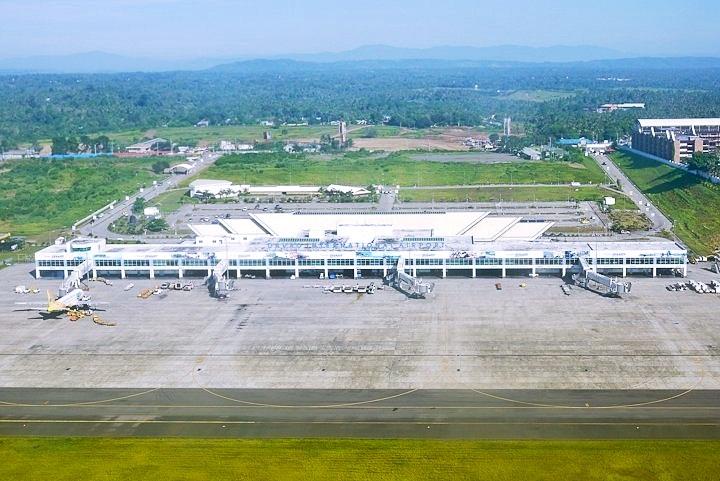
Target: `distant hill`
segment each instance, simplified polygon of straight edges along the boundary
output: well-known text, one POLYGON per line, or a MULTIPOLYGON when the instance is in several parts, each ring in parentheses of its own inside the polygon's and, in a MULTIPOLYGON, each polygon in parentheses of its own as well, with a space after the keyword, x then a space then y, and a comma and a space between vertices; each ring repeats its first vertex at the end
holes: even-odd
POLYGON ((0 59, 0 72, 5 73, 107 73, 130 72, 154 72, 184 70, 203 70, 230 59, 200 59, 187 61, 129 57, 105 52, 88 52, 68 55, 50 56, 35 56, 4 59, 0 59))
POLYGON ((454 46, 441 46, 423 49, 415 48, 403 48, 384 45, 369 45, 342 52, 330 52, 311 54, 283 55, 282 57, 294 60, 317 62, 333 62, 371 60, 395 60, 418 59, 453 60, 505 61, 514 62, 569 62, 629 57, 627 53, 623 53, 616 50, 594 46, 567 46, 533 47, 514 45, 506 45, 486 47, 454 46))
POLYGON ((643 69, 700 69, 705 68, 720 69, 720 58, 685 57, 681 58, 636 58, 601 60, 577 62, 553 62, 535 63, 514 61, 413 59, 399 60, 366 60, 327 62, 315 62, 286 59, 270 59, 238 61, 212 67, 209 71, 248 73, 268 71, 277 72, 324 71, 333 70, 402 69, 440 69, 479 68, 508 69, 512 68, 535 69, 545 68, 608 71, 629 71, 643 69))
POLYGON ((491 47, 442 46, 424 49, 404 48, 381 45, 370 45, 342 52, 331 52, 311 54, 296 54, 258 58, 251 56, 244 58, 205 58, 186 60, 173 60, 130 57, 102 52, 94 52, 57 56, 39 56, 8 59, 0 59, 0 74, 45 73, 94 73, 149 72, 209 70, 219 72, 230 72, 291 71, 337 69, 430 68, 535 67, 541 65, 620 69, 647 68, 720 68, 720 59, 709 57, 633 57, 615 50, 593 46, 573 46, 531 47, 510 45, 491 47))

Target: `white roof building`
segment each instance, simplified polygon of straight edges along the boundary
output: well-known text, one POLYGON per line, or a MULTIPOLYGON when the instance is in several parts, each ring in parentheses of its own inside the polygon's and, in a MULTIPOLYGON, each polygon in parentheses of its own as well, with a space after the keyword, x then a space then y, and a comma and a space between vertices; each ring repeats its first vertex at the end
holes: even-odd
POLYGON ((362 187, 349 186, 343 185, 332 184, 326 187, 326 191, 329 193, 333 193, 348 194, 355 196, 365 196, 371 194, 370 191, 362 187))

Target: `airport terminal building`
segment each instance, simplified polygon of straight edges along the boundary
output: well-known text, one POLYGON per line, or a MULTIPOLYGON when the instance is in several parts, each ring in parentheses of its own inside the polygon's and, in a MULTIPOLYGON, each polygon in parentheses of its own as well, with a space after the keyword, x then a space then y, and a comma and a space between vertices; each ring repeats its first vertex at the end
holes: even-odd
POLYGON ((341 274, 345 277, 377 277, 385 275, 403 258, 406 272, 414 276, 489 276, 566 275, 582 259, 597 272, 620 276, 635 274, 653 276, 664 271, 687 273, 687 250, 672 241, 640 241, 614 242, 599 240, 591 242, 558 240, 542 237, 553 222, 524 222, 520 217, 492 216, 485 212, 432 212, 403 213, 256 213, 243 218, 219 220, 217 224, 190 225, 196 236, 194 240, 175 244, 110 244, 104 239, 80 238, 58 243, 35 253, 36 277, 66 277, 80 266, 88 275, 108 277, 207 277, 220 262, 226 263, 228 277, 326 277, 341 274))

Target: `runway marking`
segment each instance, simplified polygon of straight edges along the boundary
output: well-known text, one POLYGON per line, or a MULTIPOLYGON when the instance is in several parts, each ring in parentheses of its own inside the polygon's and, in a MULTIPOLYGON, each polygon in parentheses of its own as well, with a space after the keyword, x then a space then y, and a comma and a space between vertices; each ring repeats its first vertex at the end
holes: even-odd
POLYGON ((566 409, 610 409, 629 408, 644 407, 649 405, 661 403, 673 400, 686 395, 695 390, 691 388, 674 395, 666 398, 637 403, 599 406, 594 406, 588 407, 584 405, 580 406, 576 405, 559 405, 539 403, 518 400, 492 394, 472 388, 470 390, 479 394, 485 396, 495 399, 513 403, 526 405, 532 407, 566 409))
POLYGON ((145 395, 160 389, 161 388, 154 388, 138 393, 102 400, 79 402, 59 404, 47 404, 45 403, 41 404, 19 403, 0 401, 0 406, 23 407, 68 407, 90 405, 100 404, 123 400, 145 395))
POLYGON ((198 424, 221 425, 391 425, 446 426, 484 425, 499 426, 509 425, 570 426, 650 426, 654 427, 683 426, 720 427, 720 423, 682 423, 658 422, 654 423, 642 422, 457 422, 419 421, 255 421, 195 420, 146 420, 142 419, 134 420, 76 420, 54 419, 50 420, 36 419, 1 419, 0 424, 198 424))
POLYGON ((242 404, 260 407, 277 408, 285 408, 289 409, 296 408, 314 409, 333 408, 355 406, 380 402, 411 394, 419 390, 417 388, 409 390, 396 394, 380 398, 353 402, 324 405, 277 405, 273 404, 252 402, 233 398, 216 393, 209 389, 201 386, 200 389, 214 396, 230 401, 242 404))
MULTIPOLYGON (((166 409, 278 409, 278 406, 254 405, 164 405, 142 404, 99 404, 95 405, 83 404, 71 405, 20 404, 16 405, 0 405, 0 409, 5 408, 58 408, 62 407, 83 408, 123 408, 136 409, 143 408, 166 409)), ((360 405, 356 406, 330 405, 326 408, 342 410, 386 410, 390 409, 407 410, 530 410, 535 409, 542 410, 567 409, 567 406, 439 406, 410 406, 396 405, 374 406, 360 405)), ((631 406, 613 406, 613 408, 631 410, 640 407, 649 410, 720 410, 720 406, 631 406)), ((587 410, 608 409, 607 406, 573 406, 572 408, 587 410)), ((304 407, 306 406, 290 406, 291 408, 304 407)), ((320 406, 309 406, 316 409, 320 406)))

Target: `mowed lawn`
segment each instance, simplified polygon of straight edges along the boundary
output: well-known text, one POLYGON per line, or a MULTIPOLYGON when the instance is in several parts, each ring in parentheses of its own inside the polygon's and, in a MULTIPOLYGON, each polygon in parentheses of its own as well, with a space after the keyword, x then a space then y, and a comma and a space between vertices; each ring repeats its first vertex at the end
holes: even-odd
POLYGON ((86 438, 0 438, 0 479, 17 481, 162 480, 214 480, 302 481, 487 480, 520 481, 544 480, 553 481, 642 480, 704 481, 717 480, 720 470, 719 441, 475 441, 399 440, 248 440, 86 438))
POLYGON ((260 185, 318 185, 339 184, 363 186, 373 184, 411 186, 429 186, 519 183, 538 184, 551 184, 577 182, 584 183, 601 183, 605 177, 595 162, 585 158, 575 162, 550 161, 546 162, 482 164, 465 162, 440 162, 412 160, 407 153, 391 154, 382 158, 362 153, 349 153, 335 157, 303 155, 271 154, 236 155, 223 157, 202 174, 202 178, 225 179, 241 184, 260 185))
POLYGON ((699 254, 706 255, 720 248, 720 186, 714 186, 708 182, 704 182, 698 177, 641 156, 620 152, 613 155, 613 159, 628 176, 674 224, 675 233, 687 244, 689 248, 699 254))
POLYGON ((93 159, 28 159, 4 163, 0 175, 0 232, 10 232, 14 235, 36 236, 60 229, 68 229, 73 223, 112 201, 137 191, 140 186, 149 184, 160 177, 151 171, 153 159, 133 158, 123 159, 108 157, 101 157, 93 159))
POLYGON ((594 201, 601 202, 605 196, 612 196, 616 198, 616 208, 631 209, 636 208, 630 199, 599 187, 537 186, 539 187, 503 187, 418 189, 401 189, 399 195, 400 200, 406 202, 425 202, 429 201, 444 202, 543 202, 566 201, 594 201))

